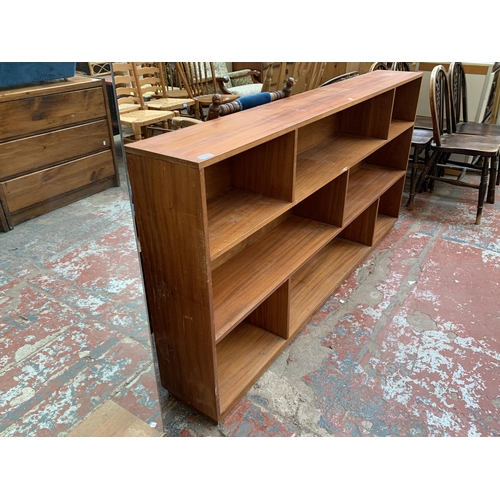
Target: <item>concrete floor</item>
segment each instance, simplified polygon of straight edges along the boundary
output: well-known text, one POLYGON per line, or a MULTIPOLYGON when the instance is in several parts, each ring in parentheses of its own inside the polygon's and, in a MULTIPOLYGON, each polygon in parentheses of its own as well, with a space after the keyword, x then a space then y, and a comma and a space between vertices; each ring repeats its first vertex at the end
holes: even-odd
POLYGON ((223 422, 217 426, 168 396, 166 390, 157 387, 125 172, 122 168, 122 185, 22 224, 0 236, 0 436, 64 436, 109 398, 169 436, 500 436, 500 202, 485 206, 481 226, 474 226, 477 191, 437 183, 434 193, 417 195, 413 212, 403 209, 393 230, 317 313, 289 347, 276 360, 223 422))

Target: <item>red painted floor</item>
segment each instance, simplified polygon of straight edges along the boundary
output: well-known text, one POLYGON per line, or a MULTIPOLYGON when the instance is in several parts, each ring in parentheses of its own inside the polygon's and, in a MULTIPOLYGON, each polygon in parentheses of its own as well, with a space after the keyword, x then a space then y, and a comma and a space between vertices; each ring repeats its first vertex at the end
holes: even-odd
POLYGON ((474 225, 477 191, 437 183, 435 192, 417 195, 413 213, 403 208, 396 226, 368 258, 334 294, 222 423, 215 425, 174 400, 157 385, 126 180, 122 172, 122 185, 19 225, 8 233, 0 233, 0 436, 63 436, 110 398, 168 436, 500 436, 500 204, 485 205, 481 226, 474 225))

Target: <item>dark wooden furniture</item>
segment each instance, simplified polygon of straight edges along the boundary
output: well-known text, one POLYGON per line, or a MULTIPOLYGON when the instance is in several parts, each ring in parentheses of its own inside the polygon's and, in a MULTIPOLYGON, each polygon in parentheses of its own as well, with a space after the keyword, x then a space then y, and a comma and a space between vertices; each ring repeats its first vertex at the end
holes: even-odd
POLYGON ((369 71, 386 70, 388 70, 389 69, 385 62, 374 62, 370 67, 369 71))
POLYGON ((392 62, 391 66, 391 70, 396 71, 411 71, 410 64, 407 62, 392 62))
MULTIPOLYGON (((494 138, 500 142, 500 125, 488 123, 477 123, 468 121, 468 107, 466 77, 462 62, 451 62, 448 73, 451 92, 452 120, 452 127, 454 132, 464 134, 477 135, 487 137, 494 138)), ((494 203, 495 189, 490 186, 488 192, 488 202, 494 203)), ((493 172, 490 178, 496 178, 496 185, 500 185, 500 176, 497 172, 493 172)), ((491 109, 486 108, 485 116, 491 116, 491 109)), ((490 100, 493 104, 494 96, 490 100)))
MULTIPOLYGON (((424 127, 420 129, 416 121, 412 136, 411 147, 412 153, 410 157, 409 167, 410 171, 410 184, 409 197, 406 205, 409 210, 413 210, 413 203, 416 191, 417 177, 417 171, 425 168, 430 158, 430 150, 433 137, 432 126, 430 122, 430 128, 424 127)), ((410 65, 406 62, 393 62, 390 69, 393 71, 410 71, 410 65)), ((371 66, 370 71, 388 70, 389 68, 385 62, 376 62, 371 66)))
POLYGON ((101 79, 76 76, 59 82, 0 91, 0 228, 5 231, 22 222, 113 186, 119 186, 119 177, 115 154, 114 142, 105 82, 101 79))
POLYGON ((453 121, 452 115, 451 98, 448 81, 448 76, 443 66, 439 65, 432 70, 430 84, 430 104, 433 127, 432 155, 421 175, 418 190, 426 181, 440 181, 456 185, 478 189, 478 201, 476 219, 476 224, 480 224, 481 220, 484 202, 488 184, 488 175, 490 172, 490 190, 495 188, 495 179, 491 177, 498 168, 499 151, 500 145, 497 140, 482 136, 454 133, 451 125, 453 121), (446 177, 440 173, 446 165, 446 159, 453 154, 480 157, 482 161, 478 164, 472 163, 467 167, 480 171, 480 178, 479 183, 472 183, 453 178, 446 177))
POLYGON ((125 146, 151 325, 157 349, 161 381, 170 394, 217 422, 224 417, 295 336, 330 295, 393 227, 399 213, 421 80, 421 73, 373 72, 329 87, 320 88, 238 113, 125 146))
POLYGON ((409 197, 406 205, 409 210, 413 210, 413 203, 416 191, 417 179, 418 170, 423 170, 430 160, 430 150, 433 137, 433 130, 421 129, 415 127, 412 134, 411 147, 413 152, 410 158, 409 168, 410 170, 410 184, 409 197))

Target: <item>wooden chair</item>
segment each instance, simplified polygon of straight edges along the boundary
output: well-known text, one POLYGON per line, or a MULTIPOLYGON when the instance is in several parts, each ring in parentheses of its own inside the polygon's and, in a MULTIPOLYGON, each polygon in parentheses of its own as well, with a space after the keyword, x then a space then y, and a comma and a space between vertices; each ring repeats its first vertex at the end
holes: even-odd
POLYGON ((268 92, 264 92, 251 96, 244 96, 230 103, 223 103, 220 94, 215 94, 214 96, 208 112, 207 121, 211 120, 230 114, 255 107, 264 104, 272 102, 290 96, 294 85, 294 79, 290 77, 287 80, 283 89, 279 91, 268 92))
MULTIPOLYGON (((461 134, 479 135, 485 137, 493 138, 500 143, 500 125, 488 123, 468 122, 468 107, 466 77, 462 62, 451 62, 448 72, 449 84, 451 91, 452 123, 452 128, 453 132, 461 134)), ((494 204, 495 189, 490 185, 488 189, 487 201, 494 204)), ((495 185, 500 185, 500 175, 496 172, 491 172, 490 178, 496 178, 495 185)), ((491 110, 485 109, 485 118, 491 114, 491 110)), ((478 159, 472 159, 473 163, 478 159)), ((468 166, 468 162, 464 165, 468 166)))
POLYGON ((234 94, 239 97, 256 94, 262 92, 262 84, 260 81, 260 71, 246 69, 230 72, 228 70, 225 62, 213 62, 219 92, 226 95, 234 94))
MULTIPOLYGON (((207 121, 209 121, 240 111, 278 100, 290 96, 294 83, 294 79, 290 77, 281 91, 263 92, 250 96, 243 96, 229 103, 222 103, 222 98, 221 94, 214 94, 212 100, 207 117, 207 121)), ((187 117, 176 117, 171 120, 176 129, 184 128, 205 123, 204 121, 187 117)))
POLYGON ((111 73, 111 63, 109 62, 88 62, 89 74, 92 76, 101 76, 110 75, 111 73))
POLYGON ((281 62, 271 62, 267 63, 263 72, 263 85, 261 91, 264 92, 269 92, 274 90, 279 89, 285 80, 286 65, 281 62))
MULTIPOLYGON (((409 158, 410 178, 410 183, 409 196, 406 207, 410 210, 413 210, 413 203, 416 191, 417 179, 418 170, 423 170, 429 161, 431 144, 433 137, 433 133, 432 129, 425 128, 421 128, 415 125, 412 134, 411 148, 412 152, 409 158)), ((410 71, 410 67, 408 63, 401 63, 393 62, 391 66, 391 71, 410 71)), ((389 70, 388 66, 384 63, 374 63, 369 71, 382 70, 389 70)))
POLYGON ((391 70, 394 71, 411 71, 409 63, 405 62, 392 62, 391 66, 391 70))
POLYGON ((378 70, 387 70, 389 69, 386 63, 384 62, 374 62, 369 69, 369 73, 370 72, 378 70))
POLYGON ((292 67, 290 74, 295 82, 293 89, 293 95, 317 88, 318 88, 327 62, 295 62, 292 67))
POLYGON ((151 110, 147 108, 132 63, 127 62, 125 63, 112 63, 113 75, 117 100, 119 119, 121 124, 132 128, 133 133, 133 137, 126 137, 125 140, 139 140, 148 136, 147 127, 154 124, 160 124, 161 129, 165 131, 169 129, 168 122, 171 118, 175 116, 175 112, 166 110, 166 111, 151 110))
MULTIPOLYGON (((194 109, 195 111, 195 118, 202 119, 202 108, 210 106, 214 94, 217 93, 217 84, 214 67, 212 62, 176 62, 177 72, 184 86, 188 92, 189 97, 195 101, 194 109)), ((225 94, 221 97, 224 102, 231 102, 239 97, 233 94, 225 94)))
POLYGON ((194 106, 195 100, 188 97, 182 98, 168 97, 166 80, 165 75, 164 62, 133 62, 133 70, 136 74, 139 82, 141 92, 143 96, 148 109, 159 110, 182 110, 188 107, 194 106))
POLYGON ((359 72, 355 71, 351 72, 350 72, 334 77, 327 81, 318 86, 323 87, 343 81, 354 77, 359 76, 359 72))
POLYGON ((480 224, 483 210, 484 201, 488 184, 489 162, 494 164, 490 172, 497 170, 499 155, 499 142, 486 137, 454 133, 451 126, 452 120, 451 98, 447 73, 442 65, 438 65, 432 70, 430 82, 430 104, 433 127, 433 140, 431 144, 432 152, 430 160, 425 166, 418 182, 417 190, 427 182, 441 181, 449 184, 478 189, 478 198, 476 218, 476 224, 480 224), (480 171, 480 179, 478 185, 453 178, 442 176, 441 171, 446 165, 442 161, 452 154, 478 156, 482 158, 481 165, 471 165, 471 168, 480 171))
MULTIPOLYGON (((500 126, 484 123, 468 122, 468 115, 467 85, 465 72, 461 62, 451 62, 448 73, 452 99, 451 103, 452 107, 452 123, 453 131, 459 133, 464 133, 476 135, 492 135, 496 136, 500 135, 500 126)), ((485 116, 490 112, 485 109, 485 116)))

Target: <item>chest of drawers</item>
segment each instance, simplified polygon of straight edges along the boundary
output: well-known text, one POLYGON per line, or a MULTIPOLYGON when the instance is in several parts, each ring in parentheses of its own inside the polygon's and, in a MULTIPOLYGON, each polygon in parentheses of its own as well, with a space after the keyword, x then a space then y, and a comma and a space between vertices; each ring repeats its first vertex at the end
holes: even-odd
POLYGON ((110 116, 104 80, 77 76, 60 82, 0 91, 0 230, 7 231, 19 223, 119 184, 119 178, 110 116))

